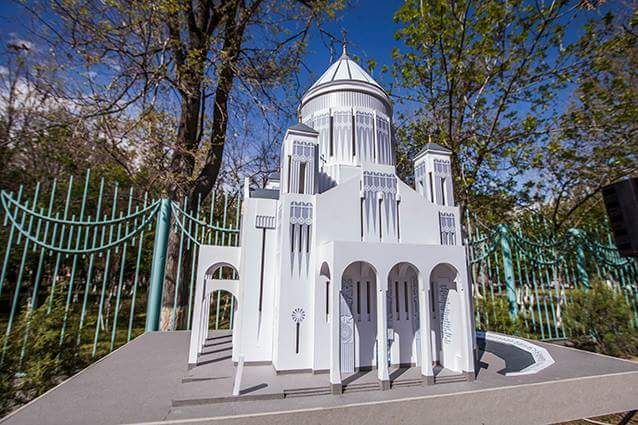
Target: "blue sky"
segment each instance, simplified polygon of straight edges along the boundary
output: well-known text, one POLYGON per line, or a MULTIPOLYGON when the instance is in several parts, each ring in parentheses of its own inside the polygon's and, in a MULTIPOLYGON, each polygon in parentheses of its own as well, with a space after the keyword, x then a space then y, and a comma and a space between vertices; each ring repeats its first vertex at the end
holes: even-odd
MULTIPOLYGON (((399 0, 350 0, 345 10, 339 12, 336 20, 327 22, 323 25, 324 29, 338 38, 342 38, 342 33, 345 29, 350 55, 358 58, 362 67, 367 68, 366 63, 367 59, 374 59, 378 64, 372 76, 387 89, 391 88, 391 73, 380 74, 383 65, 392 65, 391 51, 400 45, 394 38, 394 34, 399 27, 393 20, 394 13, 403 3, 399 0)), ((327 46, 329 38, 314 30, 309 39, 309 48, 306 54, 305 63, 308 69, 301 69, 299 77, 302 91, 310 86, 340 54, 340 45, 334 44, 333 55, 327 46)), ((5 43, 13 37, 37 42, 34 35, 28 31, 29 15, 16 0, 0 0, 0 43, 5 43)), ((619 1, 607 1, 597 11, 581 13, 579 19, 571 25, 566 37, 567 42, 575 40, 580 36, 582 27, 588 17, 601 16, 608 10, 621 8, 626 4, 619 1)), ((561 111, 571 99, 572 89, 562 91, 558 97, 557 112, 561 111)), ((395 105, 398 110, 409 106, 395 105)), ((1 66, 4 58, 0 58, 1 66)))

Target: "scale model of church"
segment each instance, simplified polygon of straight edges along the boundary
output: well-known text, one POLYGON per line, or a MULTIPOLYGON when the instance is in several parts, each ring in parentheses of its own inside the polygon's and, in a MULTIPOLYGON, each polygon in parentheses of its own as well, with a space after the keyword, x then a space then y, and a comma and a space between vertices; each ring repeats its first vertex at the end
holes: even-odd
POLYGON ((248 365, 271 365, 279 373, 303 372, 328 373, 333 394, 342 392, 342 377, 358 370, 375 369, 382 389, 390 388, 389 367, 419 367, 425 383, 434 383, 434 373, 444 368, 471 381, 474 377, 472 301, 461 234, 459 210, 454 204, 450 151, 431 142, 414 158, 414 189, 397 178, 392 133, 392 105, 384 89, 346 54, 345 47, 343 54, 305 93, 299 110, 301 122, 286 130, 281 149, 280 175, 272 176, 265 188, 253 189, 245 182, 241 215, 240 247, 202 245, 200 249, 189 357, 189 366, 196 365, 207 335, 212 292, 224 290, 234 295, 232 359, 248 365), (219 267, 231 267, 239 276, 238 280, 219 279, 219 267))

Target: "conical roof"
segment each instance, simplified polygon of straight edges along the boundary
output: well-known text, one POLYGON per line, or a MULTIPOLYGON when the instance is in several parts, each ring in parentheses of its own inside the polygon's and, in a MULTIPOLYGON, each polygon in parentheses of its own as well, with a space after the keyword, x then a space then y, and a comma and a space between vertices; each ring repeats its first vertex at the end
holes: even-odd
POLYGON ((371 84, 383 90, 380 84, 375 81, 369 74, 347 55, 346 47, 344 44, 342 56, 327 69, 321 77, 310 87, 309 91, 321 85, 341 81, 358 81, 371 84))

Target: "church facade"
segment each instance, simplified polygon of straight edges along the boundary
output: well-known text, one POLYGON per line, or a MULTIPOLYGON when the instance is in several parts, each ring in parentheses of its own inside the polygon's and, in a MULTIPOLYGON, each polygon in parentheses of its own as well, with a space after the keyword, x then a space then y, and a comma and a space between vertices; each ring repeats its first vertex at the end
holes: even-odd
POLYGON ((461 236, 459 209, 454 204, 450 151, 430 142, 414 159, 414 189, 397 177, 392 132, 392 105, 384 89, 345 53, 339 58, 304 95, 299 110, 300 122, 287 130, 282 143, 280 173, 272 176, 265 188, 253 189, 245 182, 241 215, 240 247, 202 246, 199 253, 189 364, 195 365, 207 334, 211 294, 222 289, 234 295, 233 361, 243 358, 245 366, 271 364, 277 372, 328 373, 333 392, 340 393, 343 377, 358 370, 375 369, 382 389, 390 388, 390 367, 419 367, 426 383, 433 383, 436 371, 443 369, 474 379, 474 329, 466 253, 461 236), (216 278, 219 267, 230 267, 240 276, 238 280, 216 278))

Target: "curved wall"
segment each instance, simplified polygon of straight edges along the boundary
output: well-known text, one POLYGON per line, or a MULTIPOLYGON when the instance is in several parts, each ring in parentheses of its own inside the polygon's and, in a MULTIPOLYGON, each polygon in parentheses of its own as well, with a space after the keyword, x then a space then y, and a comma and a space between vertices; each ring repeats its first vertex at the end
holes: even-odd
POLYGON ((354 89, 347 89, 335 87, 335 89, 315 96, 303 102, 300 111, 303 123, 313 128, 319 132, 319 148, 320 166, 325 165, 344 165, 359 166, 366 163, 385 165, 394 165, 394 153, 391 134, 391 108, 388 101, 382 101, 379 97, 354 89))

